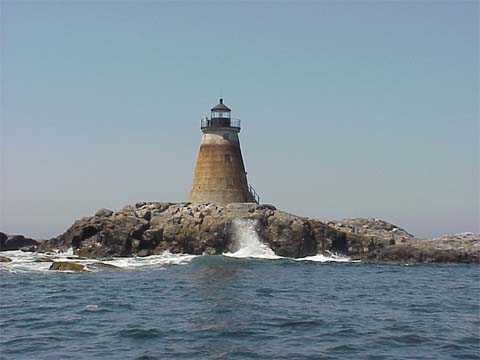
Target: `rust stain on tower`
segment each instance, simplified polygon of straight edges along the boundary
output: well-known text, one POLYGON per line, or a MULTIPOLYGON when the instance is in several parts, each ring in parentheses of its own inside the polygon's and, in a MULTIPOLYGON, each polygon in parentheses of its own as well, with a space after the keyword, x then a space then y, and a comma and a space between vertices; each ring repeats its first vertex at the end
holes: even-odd
POLYGON ((202 139, 196 163, 194 176, 189 195, 189 202, 212 202, 216 203, 259 202, 259 198, 254 189, 248 184, 238 136, 240 129, 240 120, 231 118, 231 109, 224 104, 221 98, 219 103, 211 109, 211 117, 202 119, 201 123, 202 139))

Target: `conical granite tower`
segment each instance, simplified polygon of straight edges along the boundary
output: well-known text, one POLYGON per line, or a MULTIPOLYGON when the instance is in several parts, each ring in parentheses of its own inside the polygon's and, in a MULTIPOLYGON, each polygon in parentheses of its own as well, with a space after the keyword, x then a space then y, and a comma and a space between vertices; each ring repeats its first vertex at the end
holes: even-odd
POLYGON ((231 119, 231 109, 224 104, 221 98, 219 103, 211 109, 211 116, 201 120, 202 139, 196 163, 194 176, 189 195, 189 202, 210 202, 226 204, 230 203, 259 202, 259 198, 253 188, 248 184, 238 136, 240 129, 240 119, 231 119))

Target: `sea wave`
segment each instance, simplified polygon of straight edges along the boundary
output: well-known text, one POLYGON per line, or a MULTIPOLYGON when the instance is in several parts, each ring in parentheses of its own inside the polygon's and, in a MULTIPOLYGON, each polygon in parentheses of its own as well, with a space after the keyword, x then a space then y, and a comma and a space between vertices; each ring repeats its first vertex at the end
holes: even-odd
POLYGON ((275 254, 273 250, 267 245, 262 242, 257 233, 255 227, 256 229, 257 224, 256 220, 248 219, 238 219, 233 222, 233 231, 237 249, 236 251, 223 253, 223 255, 228 257, 243 258, 272 259, 280 259, 281 257, 275 254))
POLYGON ((257 223, 256 220, 248 219, 236 219, 233 223, 234 236, 236 241, 237 250, 234 252, 223 253, 224 256, 238 258, 266 259, 270 260, 285 259, 289 259, 297 261, 324 262, 360 262, 351 259, 348 257, 328 252, 328 251, 324 254, 319 254, 302 258, 297 258, 293 259, 276 255, 274 251, 267 245, 262 242, 256 230, 257 223))

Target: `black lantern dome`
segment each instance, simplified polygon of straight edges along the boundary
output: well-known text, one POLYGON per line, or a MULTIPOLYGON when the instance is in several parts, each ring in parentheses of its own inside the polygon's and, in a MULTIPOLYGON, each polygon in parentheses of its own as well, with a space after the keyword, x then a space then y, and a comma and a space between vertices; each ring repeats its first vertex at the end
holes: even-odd
POLYGON ((240 129, 240 119, 231 119, 231 109, 224 104, 221 97, 218 104, 211 108, 211 114, 210 119, 206 118, 202 119, 201 127, 202 129, 211 128, 233 128, 239 131, 240 129))
POLYGON ((221 127, 230 127, 231 119, 231 109, 226 106, 223 102, 223 100, 221 97, 218 104, 211 109, 211 122, 212 126, 221 127))
POLYGON ((221 99, 220 97, 219 102, 216 106, 211 109, 211 120, 221 118, 223 119, 228 118, 228 120, 231 116, 231 109, 226 106, 223 102, 223 101, 222 97, 221 99))

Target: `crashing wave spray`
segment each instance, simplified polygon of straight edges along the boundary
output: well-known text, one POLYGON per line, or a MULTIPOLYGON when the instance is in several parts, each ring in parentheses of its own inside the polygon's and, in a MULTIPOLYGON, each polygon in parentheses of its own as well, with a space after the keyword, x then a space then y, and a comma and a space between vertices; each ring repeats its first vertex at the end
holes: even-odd
POLYGON ((281 257, 275 254, 273 250, 261 241, 256 231, 257 220, 251 219, 237 219, 233 221, 233 234, 238 247, 238 250, 232 253, 224 253, 223 255, 232 257, 245 258, 279 259, 281 257))

